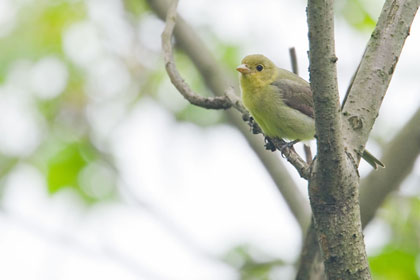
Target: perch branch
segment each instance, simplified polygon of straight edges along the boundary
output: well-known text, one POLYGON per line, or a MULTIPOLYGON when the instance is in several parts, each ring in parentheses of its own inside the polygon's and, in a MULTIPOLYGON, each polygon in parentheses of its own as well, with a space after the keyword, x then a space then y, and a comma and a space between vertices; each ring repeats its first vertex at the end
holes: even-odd
POLYGON ((162 47, 163 51, 166 70, 170 79, 172 83, 177 89, 191 104, 208 109, 227 109, 233 106, 232 105, 228 97, 224 96, 210 97, 203 97, 194 92, 185 81, 181 76, 176 67, 174 59, 171 40, 173 32, 176 22, 176 11, 178 0, 173 0, 171 5, 167 12, 165 29, 162 34, 162 47))

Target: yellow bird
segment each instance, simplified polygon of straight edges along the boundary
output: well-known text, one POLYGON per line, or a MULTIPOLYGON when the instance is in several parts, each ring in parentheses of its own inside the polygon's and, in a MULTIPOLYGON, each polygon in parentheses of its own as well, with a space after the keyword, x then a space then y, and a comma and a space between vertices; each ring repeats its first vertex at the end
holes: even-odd
MULTIPOLYGON (((314 107, 312 93, 309 83, 292 72, 279 68, 265 56, 258 54, 246 56, 236 70, 241 73, 240 81, 242 92, 242 99, 244 104, 263 131, 265 135, 271 137, 285 138, 291 140, 293 144, 301 140, 309 140, 314 138, 315 134, 314 107)), ((376 169, 378 165, 384 167, 384 164, 367 151, 365 150, 362 156, 369 164, 376 169)))

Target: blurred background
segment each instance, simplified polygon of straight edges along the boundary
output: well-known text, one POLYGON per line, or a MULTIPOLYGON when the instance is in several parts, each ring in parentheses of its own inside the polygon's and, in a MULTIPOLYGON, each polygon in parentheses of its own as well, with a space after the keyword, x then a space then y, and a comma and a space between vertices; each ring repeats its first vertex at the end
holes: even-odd
MULTIPOLYGON (((301 229, 264 166, 241 132, 229 122, 226 112, 202 109, 188 104, 169 82, 163 66, 160 37, 164 24, 158 17, 152 0, 0 0, 0 249, 0 279, 143 279, 147 280, 208 279, 293 279, 302 241, 301 229)), ((282 68, 290 69, 289 47, 295 47, 301 76, 308 80, 306 1, 250 0, 180 0, 179 13, 199 36, 230 83, 236 85, 238 77, 235 69, 244 55, 262 52, 282 68)), ((420 161, 416 160, 406 172, 398 189, 387 198, 364 232, 374 279, 420 279, 420 161)), ((378 156, 420 107, 420 18, 413 25, 368 144, 369 149, 378 156)), ((340 92, 343 96, 362 55, 384 1, 338 0, 336 4, 336 46, 340 92)), ((213 95, 187 53, 177 49, 176 62, 181 73, 194 90, 203 95, 213 95)), ((285 165, 305 203, 302 208, 308 208, 306 184, 289 165, 285 165)), ((362 180, 373 170, 363 162, 360 168, 362 180)), ((286 163, 277 152, 274 156, 286 163)))

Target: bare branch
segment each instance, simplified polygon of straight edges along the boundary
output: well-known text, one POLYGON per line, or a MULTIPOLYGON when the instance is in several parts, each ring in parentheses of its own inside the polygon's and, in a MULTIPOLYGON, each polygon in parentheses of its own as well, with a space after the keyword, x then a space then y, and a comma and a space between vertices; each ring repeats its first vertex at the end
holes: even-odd
POLYGON ((420 0, 386 0, 378 21, 369 41, 363 57, 352 82, 343 106, 343 130, 346 143, 352 149, 348 149, 352 156, 359 161, 364 147, 379 111, 380 106, 387 90, 406 39, 409 34, 410 27, 420 4, 420 0))
POLYGON ((300 157, 295 151, 293 148, 283 148, 286 143, 283 139, 275 138, 268 138, 282 154, 287 160, 290 163, 295 167, 301 177, 307 180, 309 179, 310 173, 310 167, 307 162, 300 157))
POLYGON ((170 79, 173 84, 178 90, 191 104, 202 107, 208 109, 227 109, 232 106, 230 99, 225 96, 211 97, 203 97, 194 92, 184 80, 179 73, 176 67, 173 55, 172 45, 171 40, 176 21, 176 11, 178 0, 173 0, 171 5, 167 12, 166 23, 165 28, 162 34, 162 45, 163 51, 166 70, 170 79))
POLYGON ((383 159, 387 166, 387 169, 381 169, 372 173, 362 181, 360 193, 360 202, 362 217, 362 223, 365 227, 375 215, 376 211, 391 192, 397 190, 402 182, 411 172, 420 153, 420 107, 410 120, 398 134, 385 148, 383 159))
POLYGON ((292 72, 296 74, 297 75, 299 75, 297 60, 297 58, 296 51, 294 47, 290 47, 292 48, 289 48, 289 53, 291 60, 292 72))
POLYGON ((305 157, 306 161, 309 165, 312 164, 312 157, 313 159, 312 152, 310 146, 309 146, 305 144, 304 143, 304 147, 305 157))

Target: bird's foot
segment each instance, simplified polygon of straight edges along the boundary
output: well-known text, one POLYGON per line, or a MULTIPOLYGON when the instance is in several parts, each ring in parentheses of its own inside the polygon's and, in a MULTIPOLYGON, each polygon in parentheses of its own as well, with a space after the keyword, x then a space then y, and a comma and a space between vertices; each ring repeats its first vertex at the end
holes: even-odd
POLYGON ((261 133, 261 129, 260 128, 253 117, 251 115, 248 122, 251 128, 251 130, 253 134, 257 134, 261 133))
POLYGON ((284 155, 285 149, 288 148, 293 150, 294 151, 295 151, 293 147, 293 145, 299 142, 301 140, 297 139, 289 142, 283 142, 285 143, 281 146, 280 151, 282 155, 284 155))
POLYGON ((267 137, 265 137, 264 140, 265 141, 265 145, 264 145, 266 149, 267 150, 271 150, 272 152, 276 151, 276 148, 272 141, 267 137))

